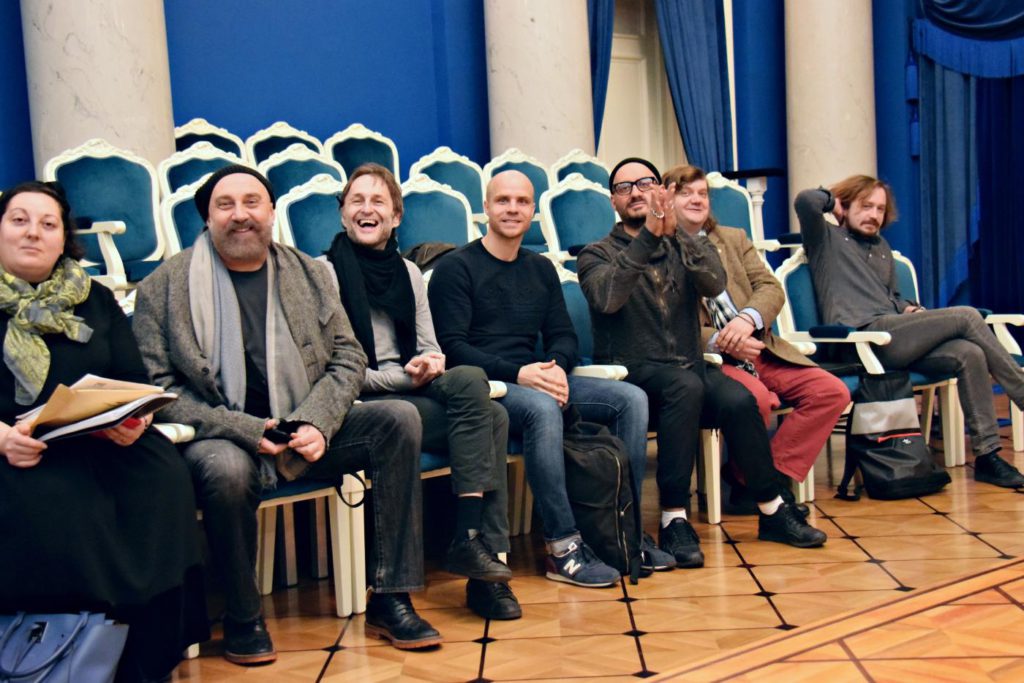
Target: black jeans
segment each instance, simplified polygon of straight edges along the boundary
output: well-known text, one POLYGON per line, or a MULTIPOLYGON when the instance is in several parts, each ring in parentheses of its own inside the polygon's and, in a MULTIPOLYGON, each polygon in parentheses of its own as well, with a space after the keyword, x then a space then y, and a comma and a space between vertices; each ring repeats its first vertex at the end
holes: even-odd
MULTIPOLYGON (((419 416, 411 405, 394 400, 353 405, 322 458, 312 465, 303 477, 340 484, 344 474, 364 469, 373 482, 372 512, 376 526, 375 545, 368 553, 372 563, 370 575, 375 592, 405 592, 423 589, 424 580, 419 462, 421 431, 419 416)), ((236 623, 249 622, 261 615, 261 603, 255 576, 257 537, 256 513, 262 492, 258 474, 257 456, 227 439, 208 439, 187 444, 184 453, 202 509, 213 568, 221 580, 225 596, 227 618, 236 623)))
POLYGON ((420 389, 407 393, 363 396, 364 401, 388 399, 408 401, 415 407, 421 419, 423 430, 422 447, 424 451, 449 453, 453 493, 458 494, 484 492, 482 533, 490 548, 496 552, 509 552, 507 467, 506 463, 509 421, 506 409, 489 397, 489 383, 483 370, 473 366, 457 366, 420 389))
POLYGON ((727 377, 716 367, 706 365, 702 377, 699 371, 666 364, 646 363, 629 366, 626 380, 642 388, 648 394, 652 429, 656 426, 658 451, 657 478, 661 508, 687 507, 690 499, 691 478, 699 442, 700 427, 716 427, 721 429, 730 457, 735 460, 757 501, 770 501, 778 494, 778 476, 772 461, 769 439, 754 396, 741 384, 727 377))

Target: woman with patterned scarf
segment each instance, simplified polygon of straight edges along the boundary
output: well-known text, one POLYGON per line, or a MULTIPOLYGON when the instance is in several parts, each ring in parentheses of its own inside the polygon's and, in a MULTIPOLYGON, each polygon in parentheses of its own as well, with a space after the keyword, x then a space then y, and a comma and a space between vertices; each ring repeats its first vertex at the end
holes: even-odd
POLYGON ((186 467, 173 446, 150 426, 152 415, 98 433, 45 443, 32 438, 31 429, 16 416, 44 403, 59 383, 70 385, 87 373, 128 381, 148 381, 129 323, 109 290, 92 282, 76 259, 82 252, 74 238, 70 207, 59 185, 28 181, 0 196, 0 337, 4 354, 0 369, 0 558, 0 613, 101 611, 130 626, 117 680, 160 680, 170 675, 188 644, 205 640, 208 635, 192 486, 186 467))

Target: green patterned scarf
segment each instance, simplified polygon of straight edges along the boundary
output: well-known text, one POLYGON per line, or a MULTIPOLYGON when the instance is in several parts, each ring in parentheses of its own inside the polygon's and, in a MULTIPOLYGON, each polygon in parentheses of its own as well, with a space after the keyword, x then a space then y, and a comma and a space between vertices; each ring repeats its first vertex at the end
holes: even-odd
POLYGON ((86 343, 94 331, 72 312, 75 306, 85 300, 89 294, 91 281, 88 275, 77 262, 69 258, 63 258, 56 266, 48 279, 35 286, 0 269, 0 310, 11 316, 3 343, 3 360, 15 377, 15 402, 22 405, 30 405, 38 398, 50 368, 50 351, 40 335, 59 332, 74 341, 86 343))

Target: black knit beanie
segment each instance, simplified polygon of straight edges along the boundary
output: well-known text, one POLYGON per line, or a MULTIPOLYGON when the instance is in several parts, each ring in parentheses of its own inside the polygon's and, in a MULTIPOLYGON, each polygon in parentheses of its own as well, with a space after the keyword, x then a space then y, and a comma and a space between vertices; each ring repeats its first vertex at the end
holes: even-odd
POLYGON ((609 191, 613 191, 614 179, 618 171, 625 165, 632 163, 639 163, 649 168, 660 185, 662 181, 662 177, 656 166, 648 160, 636 157, 630 157, 622 160, 614 166, 609 176, 609 191))
POLYGON ((272 206, 276 203, 275 193, 269 180, 255 169, 239 164, 233 164, 222 168, 213 173, 194 194, 194 201, 198 212, 205 224, 208 218, 210 202, 214 189, 221 179, 229 175, 242 173, 253 176, 267 189, 272 206))

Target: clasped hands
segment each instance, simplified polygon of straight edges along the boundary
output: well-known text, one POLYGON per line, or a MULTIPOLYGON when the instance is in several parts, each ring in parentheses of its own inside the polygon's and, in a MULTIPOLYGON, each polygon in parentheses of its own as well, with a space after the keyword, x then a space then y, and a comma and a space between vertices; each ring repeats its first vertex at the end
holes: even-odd
POLYGON ((756 327, 748 320, 741 316, 735 317, 720 330, 715 341, 719 349, 724 353, 738 360, 750 362, 756 359, 765 347, 764 343, 753 336, 756 327))
MULTIPOLYGON (((262 454, 277 456, 289 449, 293 450, 309 462, 315 462, 323 456, 326 450, 326 439, 319 429, 312 424, 304 423, 299 425, 295 431, 291 433, 291 440, 286 443, 275 443, 265 437, 260 438, 257 451, 262 454)), ((280 421, 276 419, 266 419, 264 431, 275 429, 280 421)))
POLYGON ((521 367, 517 377, 517 384, 543 392, 553 397, 561 408, 567 404, 569 397, 569 392, 566 372, 553 360, 537 362, 521 367))

